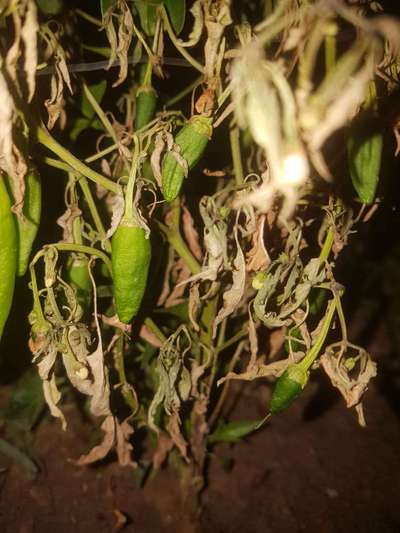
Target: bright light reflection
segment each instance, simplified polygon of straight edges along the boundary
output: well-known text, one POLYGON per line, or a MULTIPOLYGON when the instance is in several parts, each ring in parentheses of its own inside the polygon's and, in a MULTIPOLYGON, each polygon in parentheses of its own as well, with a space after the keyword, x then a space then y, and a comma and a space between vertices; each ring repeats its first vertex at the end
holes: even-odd
POLYGON ((308 163, 306 159, 303 154, 299 153, 292 153, 284 158, 282 165, 282 170, 280 180, 282 184, 287 184, 293 186, 300 185, 306 181, 308 174, 308 163))

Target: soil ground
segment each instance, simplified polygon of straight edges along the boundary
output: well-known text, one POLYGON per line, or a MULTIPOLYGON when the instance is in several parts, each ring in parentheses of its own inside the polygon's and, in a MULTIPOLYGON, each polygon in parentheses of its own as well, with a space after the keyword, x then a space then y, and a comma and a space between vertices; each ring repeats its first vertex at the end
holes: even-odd
MULTIPOLYGON (((288 533, 341 533, 398 533, 400 529, 400 421, 373 385, 367 393, 365 404, 368 428, 358 427, 354 412, 346 409, 342 400, 335 394, 323 395, 327 385, 314 382, 293 407, 275 419, 261 431, 236 446, 221 445, 213 449, 201 522, 201 531, 213 533, 288 533)), ((16 467, 0 473, 0 532, 5 533, 103 533, 123 530, 130 533, 170 533, 182 530, 178 479, 172 469, 166 469, 140 489, 135 484, 132 472, 112 463, 93 468, 78 468, 68 460, 78 457, 87 443, 87 435, 77 414, 69 407, 70 430, 64 433, 57 422, 41 423, 34 437, 34 454, 43 468, 36 480, 28 480, 16 467)), ((265 409, 260 399, 265 393, 262 387, 247 387, 233 414, 233 418, 259 418, 264 415, 265 409)))

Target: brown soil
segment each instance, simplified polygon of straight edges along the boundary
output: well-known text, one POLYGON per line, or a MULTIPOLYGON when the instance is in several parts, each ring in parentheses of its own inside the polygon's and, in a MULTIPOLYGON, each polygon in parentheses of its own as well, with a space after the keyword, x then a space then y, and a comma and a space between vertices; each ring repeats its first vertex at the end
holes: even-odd
MULTIPOLYGON (((319 384, 314 383, 294 406, 245 442, 235 446, 221 445, 215 449, 210 462, 208 487, 205 492, 201 529, 211 533, 305 532, 310 533, 398 533, 400 529, 400 428, 398 420, 374 387, 370 389, 365 402, 368 426, 365 430, 357 425, 354 412, 346 410, 342 401, 335 395, 321 397, 319 384), (234 465, 229 470, 225 467, 229 461, 234 465)), ((84 449, 87 436, 76 413, 70 412, 71 428, 63 434, 57 422, 43 423, 34 437, 34 452, 43 469, 37 480, 29 480, 14 467, 0 474, 0 532, 5 533, 102 533, 122 530, 133 533, 166 533, 186 530, 180 511, 179 483, 173 470, 164 470, 141 489, 137 488, 132 471, 123 469, 112 463, 95 468, 79 468, 68 462, 68 458, 79 456, 84 449)), ((260 418, 265 413, 260 398, 266 393, 262 386, 248 388, 234 412, 234 417, 260 418)))

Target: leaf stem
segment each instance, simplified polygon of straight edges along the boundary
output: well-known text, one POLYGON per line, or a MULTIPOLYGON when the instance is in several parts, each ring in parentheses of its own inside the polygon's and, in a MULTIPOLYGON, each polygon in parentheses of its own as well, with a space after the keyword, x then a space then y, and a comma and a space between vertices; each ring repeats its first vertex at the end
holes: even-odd
POLYGON ((231 123, 230 132, 229 134, 230 138, 230 142, 234 173, 235 179, 237 185, 242 185, 244 181, 244 175, 242 163, 241 159, 240 140, 240 132, 238 126, 231 123))
POLYGON ((43 125, 37 127, 37 138, 39 142, 59 157, 63 161, 69 165, 72 169, 105 188, 117 194, 121 192, 121 186, 95 171, 83 163, 69 151, 56 141, 43 125))

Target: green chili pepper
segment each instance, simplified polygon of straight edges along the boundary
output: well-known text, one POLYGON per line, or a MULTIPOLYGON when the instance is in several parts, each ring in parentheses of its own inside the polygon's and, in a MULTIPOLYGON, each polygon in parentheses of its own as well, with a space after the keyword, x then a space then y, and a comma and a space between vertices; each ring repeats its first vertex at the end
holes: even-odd
MULTIPOLYGON (((354 122, 348 139, 347 146, 349 169, 352 182, 360 200, 366 204, 371 204, 374 200, 379 180, 379 177, 383 147, 383 136, 381 132, 376 130, 376 124, 370 124, 365 120, 359 120, 354 122)), ((376 96, 376 87, 374 81, 369 84, 369 93, 364 108, 366 109, 376 117, 377 113, 376 96)))
POLYGON ((5 184, 4 178, 0 176, 0 340, 11 308, 14 290, 17 265, 17 231, 14 216, 11 210, 11 204, 10 197, 5 184))
POLYGON ((307 383, 309 378, 309 372, 305 370, 302 366, 295 364, 288 367, 285 372, 281 375, 276 383, 272 396, 270 406, 270 412, 273 414, 279 413, 289 407, 294 400, 299 396, 307 383))
POLYGON ((76 292, 76 298, 84 313, 86 313, 90 307, 93 287, 89 272, 88 259, 84 254, 77 254, 70 258, 68 262, 66 271, 67 275, 67 280, 76 292))
POLYGON ((17 217, 18 247, 18 255, 17 276, 23 276, 27 269, 31 252, 39 227, 41 215, 41 182, 40 177, 36 170, 32 170, 25 178, 25 189, 23 213, 24 219, 17 217))
POLYGON ((151 121, 154 116, 157 103, 157 94, 155 90, 151 86, 147 85, 141 85, 138 90, 136 94, 136 106, 135 125, 135 129, 138 130, 144 127, 151 121))
POLYGON ((114 287, 114 297, 118 316, 122 323, 129 323, 136 315, 140 307, 147 283, 147 279, 151 256, 151 247, 149 238, 147 238, 145 230, 141 227, 134 225, 134 221, 128 221, 123 219, 112 237, 112 263, 114 287))
MULTIPOLYGON (((193 168, 201 158, 212 135, 212 118, 199 115, 195 115, 182 128, 178 133, 174 142, 180 147, 180 155, 186 160, 189 169, 193 168)), ((185 175, 185 171, 183 167, 171 153, 167 153, 163 161, 162 170, 162 192, 165 199, 169 202, 173 201, 179 194, 185 175)))

